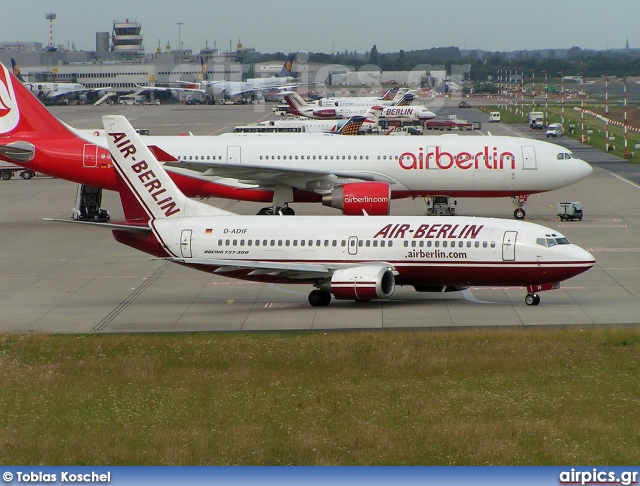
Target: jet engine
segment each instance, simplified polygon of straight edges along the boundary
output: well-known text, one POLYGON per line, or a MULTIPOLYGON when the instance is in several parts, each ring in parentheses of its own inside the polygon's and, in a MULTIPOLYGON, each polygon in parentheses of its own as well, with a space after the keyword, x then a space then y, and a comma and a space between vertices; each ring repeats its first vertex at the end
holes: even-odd
POLYGON ((314 115, 315 115, 322 118, 332 118, 336 117, 336 110, 334 109, 320 109, 318 110, 314 110, 314 115))
POLYGON ((363 209, 369 215, 388 215, 390 211, 390 204, 391 198, 390 185, 384 182, 363 182, 359 183, 349 183, 337 187, 329 194, 323 196, 322 201, 323 205, 339 209, 346 215, 363 215, 363 209))
POLYGON ((347 300, 365 301, 388 298, 393 294, 395 287, 395 279, 393 271, 389 267, 373 266, 360 266, 336 271, 329 280, 322 283, 319 290, 332 293, 336 299, 347 300))

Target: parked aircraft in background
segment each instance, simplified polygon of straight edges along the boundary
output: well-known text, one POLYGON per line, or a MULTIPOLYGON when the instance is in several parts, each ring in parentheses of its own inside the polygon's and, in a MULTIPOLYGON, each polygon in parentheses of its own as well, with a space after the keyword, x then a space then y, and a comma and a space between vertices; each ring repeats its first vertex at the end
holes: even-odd
MULTIPOLYGON (((335 119, 346 118, 356 115, 363 115, 373 106, 381 106, 375 104, 351 105, 328 107, 322 107, 305 102, 296 92, 290 91, 286 91, 281 93, 290 108, 290 114, 300 116, 316 119, 335 119)), ((436 114, 430 111, 425 106, 404 106, 401 101, 397 106, 384 106, 382 117, 387 112, 386 116, 398 119, 415 119, 424 121, 435 118, 436 114)), ((413 95, 409 94, 405 94, 403 99, 413 99, 413 95)))
POLYGON ((109 87, 92 89, 87 88, 81 84, 75 83, 53 82, 29 82, 25 81, 15 60, 11 58, 12 69, 14 74, 23 85, 33 94, 44 103, 48 104, 55 103, 67 103, 72 100, 87 101, 87 93, 92 92, 96 93, 101 97, 105 95, 110 88, 109 87))
MULTIPOLYGON (((361 137, 339 137, 324 135, 324 139, 294 136, 262 137, 259 142, 247 135, 230 136, 146 136, 145 141, 171 172, 171 176, 188 196, 211 196, 271 203, 260 211, 264 214, 284 212, 292 215, 291 202, 319 202, 342 210, 344 214, 384 215, 389 213, 391 198, 438 196, 465 197, 512 197, 517 207, 514 213, 517 218, 524 218, 522 207, 527 195, 562 188, 586 177, 593 171, 589 164, 574 157, 568 149, 548 142, 514 137, 483 136, 361 137)), ((117 190, 116 179, 104 138, 84 139, 71 131, 56 118, 1 66, 0 79, 0 158, 28 169, 90 186, 117 190)))
POLYGON ((328 306, 332 296, 337 299, 363 301, 391 298, 397 285, 410 285, 420 292, 433 291, 438 292, 463 290, 471 286, 523 286, 527 288, 526 305, 537 305, 541 301, 537 292, 559 288, 560 282, 590 269, 596 263, 592 255, 553 230, 536 224, 487 218, 443 217, 359 217, 357 222, 349 218, 330 216, 301 216, 294 218, 264 218, 253 216, 240 216, 186 197, 162 168, 153 154, 122 115, 103 116, 104 125, 126 220, 105 225, 111 229, 116 240, 141 251, 202 271, 250 281, 281 283, 306 283, 317 288, 309 294, 308 301, 313 306, 328 306))
POLYGON ((367 128, 377 125, 379 116, 382 112, 382 106, 373 106, 362 116, 354 116, 347 120, 343 119, 337 120, 320 120, 300 117, 277 120, 268 120, 248 125, 236 126, 233 133, 331 133, 351 135, 357 135, 359 130, 366 121, 367 128), (354 121, 359 123, 358 130, 353 130, 354 121))
MULTIPOLYGON (((239 98, 244 99, 254 99, 257 94, 260 98, 262 92, 277 89, 292 89, 297 87, 296 80, 292 75, 291 71, 293 64, 294 54, 290 54, 286 60, 281 70, 276 76, 261 78, 250 78, 245 81, 209 81, 205 76, 200 85, 214 100, 239 98)), ((206 77, 206 64, 201 56, 201 62, 206 77)))
POLYGON ((383 97, 332 97, 322 98, 309 102, 309 104, 325 107, 347 106, 360 105, 380 105, 384 106, 391 105, 396 105, 401 102, 412 102, 416 93, 410 92, 408 88, 392 88, 383 97), (413 96, 404 98, 408 92, 413 96))

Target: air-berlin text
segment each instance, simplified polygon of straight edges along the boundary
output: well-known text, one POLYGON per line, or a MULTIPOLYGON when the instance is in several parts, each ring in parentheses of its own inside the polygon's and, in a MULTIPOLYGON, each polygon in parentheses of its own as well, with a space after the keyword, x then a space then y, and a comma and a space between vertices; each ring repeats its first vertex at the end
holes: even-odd
POLYGON ((425 152, 424 148, 419 149, 418 154, 407 152, 401 154, 398 160, 400 167, 405 170, 441 169, 446 170, 454 168, 465 170, 472 169, 493 170, 516 169, 516 159, 514 154, 510 152, 498 152, 497 146, 490 148, 486 145, 482 151, 474 153, 464 151, 456 153, 452 153, 441 150, 441 147, 436 147, 432 150, 425 152))
MULTIPOLYGON (((138 178, 143 184, 157 205, 164 213, 166 218, 181 211, 172 197, 165 194, 167 191, 152 170, 149 170, 147 162, 143 160, 131 164, 130 166, 133 171, 138 174, 138 178)), ((136 149, 133 143, 127 137, 125 133, 109 133, 117 147, 125 159, 136 153, 136 149)), ((136 159, 132 157, 132 161, 136 159)))
POLYGON ((376 233, 373 238, 420 238, 431 239, 446 238, 457 239, 468 238, 475 239, 482 229, 484 225, 462 225, 457 224, 453 225, 449 224, 422 224, 414 228, 409 224, 388 224, 376 233))

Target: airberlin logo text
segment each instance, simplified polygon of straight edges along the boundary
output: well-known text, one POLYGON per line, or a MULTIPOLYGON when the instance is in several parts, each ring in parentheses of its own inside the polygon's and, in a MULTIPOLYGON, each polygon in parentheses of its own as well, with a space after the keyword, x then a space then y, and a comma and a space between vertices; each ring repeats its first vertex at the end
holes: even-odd
POLYGON ((409 224, 388 224, 376 233, 373 238, 418 238, 435 239, 446 238, 455 239, 468 238, 475 239, 482 229, 484 225, 466 225, 462 226, 458 224, 453 225, 449 224, 421 224, 415 229, 409 224))
POLYGON ((388 108, 384 110, 384 116, 403 116, 412 115, 413 113, 413 108, 388 108))
POLYGON ((137 174, 140 181, 148 191, 150 195, 167 217, 180 212, 180 209, 172 197, 165 194, 168 191, 162 186, 162 182, 156 176, 153 171, 148 168, 148 164, 144 160, 135 162, 135 157, 132 156, 136 153, 136 148, 124 133, 109 133, 113 140, 119 150, 125 159, 131 157, 131 161, 136 163, 130 165, 131 169, 137 174))
POLYGON ((454 168, 465 170, 472 169, 493 170, 516 169, 516 163, 515 155, 510 152, 498 152, 497 146, 491 149, 486 145, 482 151, 475 153, 465 152, 453 153, 442 151, 440 147, 435 147, 435 149, 425 153, 423 148, 420 148, 417 155, 411 152, 406 152, 400 155, 398 161, 401 168, 405 170, 439 169, 446 170, 454 168))
POLYGON ((388 197, 363 196, 357 196, 349 195, 344 197, 344 203, 388 203, 388 197))

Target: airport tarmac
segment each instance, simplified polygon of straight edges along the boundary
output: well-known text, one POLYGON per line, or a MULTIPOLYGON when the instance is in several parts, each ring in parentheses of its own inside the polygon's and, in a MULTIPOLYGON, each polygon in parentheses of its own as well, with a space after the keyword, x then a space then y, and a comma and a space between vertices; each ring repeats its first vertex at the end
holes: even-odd
MULTIPOLYGON (((476 288, 454 293, 417 293, 411 288, 398 288, 391 299, 366 303, 334 300, 328 307, 311 308, 306 300, 312 286, 258 284, 201 273, 159 260, 115 242, 108 228, 45 222, 41 218, 68 218, 75 201, 76 184, 46 177, 0 181, 0 331, 93 333, 414 328, 445 328, 487 326, 634 324, 640 322, 640 167, 569 139, 557 140, 594 165, 593 175, 578 184, 556 191, 532 196, 526 206, 527 219, 559 231, 573 242, 593 252, 597 262, 593 269, 564 283, 561 289, 542 293, 540 306, 526 306, 524 288, 476 288), (583 221, 561 222, 556 215, 556 204, 565 201, 582 201, 585 215, 583 221)), ((233 126, 272 117, 270 104, 253 106, 96 106, 55 107, 51 110, 64 121, 79 128, 100 128, 102 114, 119 113, 128 117, 136 128, 148 128, 153 135, 216 134, 231 130, 233 126)), ((459 199, 457 209, 458 214, 513 218, 512 201, 505 199, 459 199)), ((508 133, 534 137, 545 136, 526 127, 485 123, 482 129, 495 135, 508 133)), ((423 199, 393 201, 392 214, 420 215, 426 213, 423 199)), ((255 214, 262 204, 210 199, 210 203, 241 214, 255 214)), ((105 191, 102 206, 110 210, 113 220, 123 217, 117 194, 105 191)), ((293 204, 298 214, 340 214, 334 210, 316 204, 293 204)), ((465 109, 466 118, 485 116, 475 109, 465 109)))

